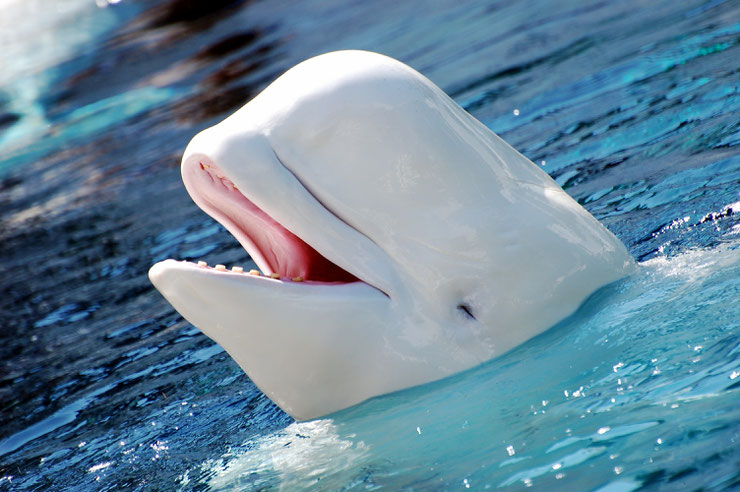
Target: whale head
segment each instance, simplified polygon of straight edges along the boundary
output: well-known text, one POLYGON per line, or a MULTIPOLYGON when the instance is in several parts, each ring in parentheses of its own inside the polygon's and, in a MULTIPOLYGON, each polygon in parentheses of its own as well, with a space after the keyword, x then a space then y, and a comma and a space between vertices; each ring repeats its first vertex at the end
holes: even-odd
POLYGON ((570 197, 548 175, 461 108, 428 79, 402 63, 382 55, 358 50, 319 55, 292 68, 236 113, 193 138, 182 159, 182 178, 194 202, 231 232, 261 269, 260 275, 172 260, 153 265, 149 275, 155 286, 184 317, 225 348, 262 391, 292 416, 300 420, 325 415, 381 394, 436 380, 472 367, 504 353, 566 318, 595 290, 628 274, 635 265, 623 244, 570 197))

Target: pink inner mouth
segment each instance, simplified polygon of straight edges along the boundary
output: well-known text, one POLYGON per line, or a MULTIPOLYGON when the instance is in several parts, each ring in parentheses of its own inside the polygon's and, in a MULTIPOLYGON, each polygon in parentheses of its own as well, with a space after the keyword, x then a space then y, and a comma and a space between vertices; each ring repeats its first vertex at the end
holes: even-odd
POLYGON ((283 277, 293 278, 300 277, 307 281, 348 283, 358 281, 356 277, 325 258, 305 242, 285 228, 244 196, 216 165, 204 158, 190 160, 184 164, 183 177, 187 189, 196 204, 230 231, 248 251, 257 251, 271 271, 263 272, 267 274, 276 273, 283 277))

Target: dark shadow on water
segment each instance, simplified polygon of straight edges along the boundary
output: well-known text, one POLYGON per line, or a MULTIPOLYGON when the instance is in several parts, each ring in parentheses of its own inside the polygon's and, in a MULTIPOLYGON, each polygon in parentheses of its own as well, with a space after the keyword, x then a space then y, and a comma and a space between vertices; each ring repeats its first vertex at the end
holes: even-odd
POLYGON ((252 29, 234 34, 221 39, 197 52, 193 57, 195 59, 200 59, 207 61, 217 58, 223 57, 244 49, 254 44, 264 36, 264 31, 257 29, 252 29))
POLYGON ((171 0, 148 10, 143 17, 148 25, 155 27, 162 27, 175 24, 187 24, 189 29, 195 29, 202 30, 210 27, 224 17, 230 15, 234 10, 245 7, 249 2, 245 0, 212 0, 208 1, 198 0, 171 0))

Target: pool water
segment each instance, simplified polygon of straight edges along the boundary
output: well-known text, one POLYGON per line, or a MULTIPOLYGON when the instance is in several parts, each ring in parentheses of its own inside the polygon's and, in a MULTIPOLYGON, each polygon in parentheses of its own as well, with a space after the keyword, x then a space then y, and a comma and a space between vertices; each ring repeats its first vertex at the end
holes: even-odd
POLYGON ((69 1, 54 10, 42 1, 0 0, 0 51, 6 54, 0 81, 0 305, 0 490, 231 490, 518 489, 627 491, 740 488, 740 64, 740 3, 729 1, 601 1, 439 2, 422 10, 416 2, 256 2, 215 0, 207 4, 180 0, 69 1), (234 238, 192 204, 179 178, 179 157, 192 135, 229 115, 292 65, 318 53, 347 48, 371 49, 398 58, 425 74, 480 120, 540 166, 624 242, 641 266, 636 274, 596 292, 573 316, 504 356, 446 380, 380 397, 322 419, 298 424, 268 400, 220 347, 183 320, 150 285, 145 273, 153 263, 167 257, 253 266, 234 238))

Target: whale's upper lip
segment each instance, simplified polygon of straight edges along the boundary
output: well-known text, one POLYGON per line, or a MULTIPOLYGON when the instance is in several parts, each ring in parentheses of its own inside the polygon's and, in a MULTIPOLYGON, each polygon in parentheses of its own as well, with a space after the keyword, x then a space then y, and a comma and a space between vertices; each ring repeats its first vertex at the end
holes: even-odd
MULTIPOLYGON (((372 285, 357 272, 349 271, 337 265, 329 260, 300 237, 289 230, 250 200, 246 192, 238 187, 220 166, 206 155, 196 154, 184 159, 182 170, 191 197, 203 210, 223 225, 241 244, 261 269, 246 272, 239 266, 232 267, 230 273, 269 277, 276 280, 305 283, 303 285, 332 284, 337 285, 361 281, 372 285)), ((198 266, 219 273, 228 271, 225 265, 216 265, 212 267, 201 261, 198 266)), ((319 229, 322 224, 314 224, 319 229)))

